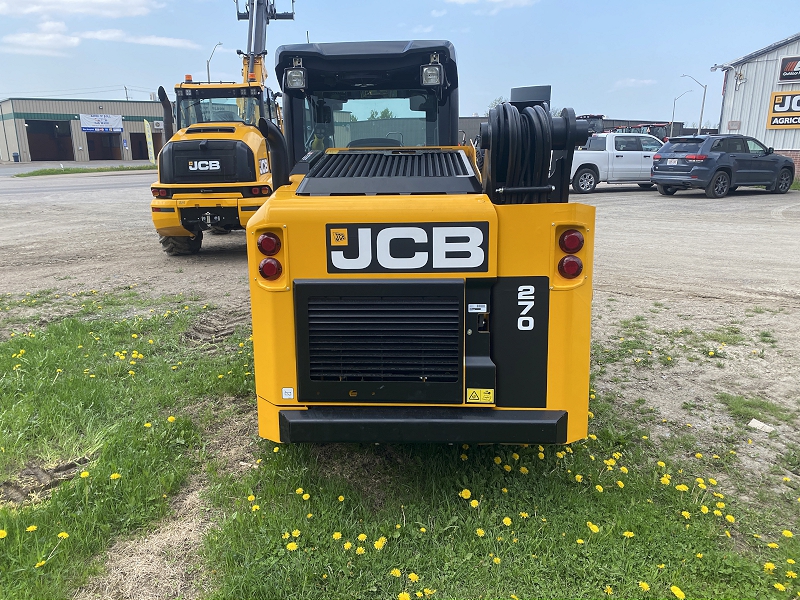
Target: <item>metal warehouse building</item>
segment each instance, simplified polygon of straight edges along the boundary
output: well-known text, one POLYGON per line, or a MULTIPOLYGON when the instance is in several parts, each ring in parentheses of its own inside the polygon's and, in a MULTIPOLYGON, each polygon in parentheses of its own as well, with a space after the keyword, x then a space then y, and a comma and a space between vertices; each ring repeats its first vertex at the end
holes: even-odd
POLYGON ((721 69, 725 71, 722 108, 720 122, 720 133, 740 134, 755 137, 779 153, 792 157, 798 167, 796 177, 800 176, 800 33, 794 35, 728 63, 713 66, 712 70, 721 69))
POLYGON ((160 102, 143 101, 39 99, 12 98, 0 101, 0 161, 66 161, 87 162, 95 160, 148 160, 148 154, 145 133, 145 119, 152 126, 154 150, 158 152, 163 144, 163 112, 160 102))

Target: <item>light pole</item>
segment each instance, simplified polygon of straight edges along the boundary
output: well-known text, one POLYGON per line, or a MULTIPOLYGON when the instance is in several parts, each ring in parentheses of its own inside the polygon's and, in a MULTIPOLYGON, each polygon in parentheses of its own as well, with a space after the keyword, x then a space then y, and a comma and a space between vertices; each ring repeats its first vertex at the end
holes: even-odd
POLYGON ((702 127, 702 121, 704 109, 704 105, 706 96, 707 86, 701 83, 690 75, 682 74, 681 77, 688 77, 692 79, 705 90, 704 91, 701 107, 700 120, 698 126, 697 135, 700 135, 702 127))
POLYGON ((210 82, 210 62, 217 47, 223 44, 220 42, 213 47, 211 55, 207 61, 207 80, 209 84, 210 82))
POLYGON ((673 105, 672 118, 670 124, 670 132, 669 137, 671 138, 673 134, 674 120, 675 109, 677 100, 678 99, 687 93, 689 93, 693 90, 688 90, 683 93, 674 99, 673 105))

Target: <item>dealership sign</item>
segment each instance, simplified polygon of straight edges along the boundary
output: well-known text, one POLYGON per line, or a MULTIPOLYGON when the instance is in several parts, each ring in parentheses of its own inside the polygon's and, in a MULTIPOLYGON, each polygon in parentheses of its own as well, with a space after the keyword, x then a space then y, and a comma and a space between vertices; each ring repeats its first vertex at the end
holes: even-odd
POLYGON ((792 56, 790 57, 782 57, 780 64, 780 69, 778 79, 778 83, 791 83, 800 82, 800 56, 792 56))
POLYGON ((767 125, 767 129, 800 129, 800 91, 786 93, 780 92, 774 92, 771 94, 767 125))
POLYGON ((90 114, 80 114, 81 129, 85 132, 123 132, 122 115, 90 114))

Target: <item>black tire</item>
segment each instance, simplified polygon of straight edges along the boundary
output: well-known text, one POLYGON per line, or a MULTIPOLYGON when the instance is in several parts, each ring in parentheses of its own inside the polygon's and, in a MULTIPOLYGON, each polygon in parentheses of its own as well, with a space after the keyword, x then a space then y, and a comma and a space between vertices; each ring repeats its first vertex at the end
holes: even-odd
POLYGON ((211 234, 216 235, 225 235, 231 233, 231 230, 227 229, 224 227, 216 226, 212 226, 209 230, 211 234))
POLYGON ((585 167, 578 170, 572 180, 572 187, 575 192, 584 194, 587 193, 592 193, 596 188, 598 181, 598 177, 594 170, 590 168, 585 167))
POLYGON ((643 189, 650 189, 652 188, 654 184, 652 183, 639 183, 638 186, 643 189))
POLYGON ((660 184, 657 184, 657 189, 659 194, 668 196, 676 194, 677 189, 673 187, 660 184))
POLYGON ((782 194, 786 193, 792 185, 793 179, 790 169, 786 168, 782 168, 778 175, 774 186, 770 191, 771 193, 782 194))
POLYGON ((730 177, 726 171, 717 171, 712 177, 708 185, 705 189, 705 192, 708 198, 717 199, 722 198, 728 194, 730 190, 730 177))
POLYGON ((485 150, 479 147, 476 150, 476 165, 480 173, 482 173, 485 160, 485 150))
POLYGON ((198 231, 194 237, 184 236, 161 236, 159 240, 165 253, 171 256, 186 255, 196 254, 200 250, 202 243, 203 235, 202 231, 198 231))

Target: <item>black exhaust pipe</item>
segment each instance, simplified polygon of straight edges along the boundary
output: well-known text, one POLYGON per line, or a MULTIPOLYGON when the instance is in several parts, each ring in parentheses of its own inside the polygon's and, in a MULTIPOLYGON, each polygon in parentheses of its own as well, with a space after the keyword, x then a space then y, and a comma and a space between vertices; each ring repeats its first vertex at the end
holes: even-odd
POLYGON ((161 85, 158 89, 158 96, 163 108, 165 138, 165 142, 169 140, 174 134, 174 123, 172 106, 167 96, 165 89, 161 85))
POLYGON ((270 156, 270 160, 272 172, 272 183, 273 190, 277 190, 281 186, 289 184, 289 164, 287 143, 285 138, 280 129, 272 122, 262 118, 259 119, 258 128, 266 140, 270 156))

